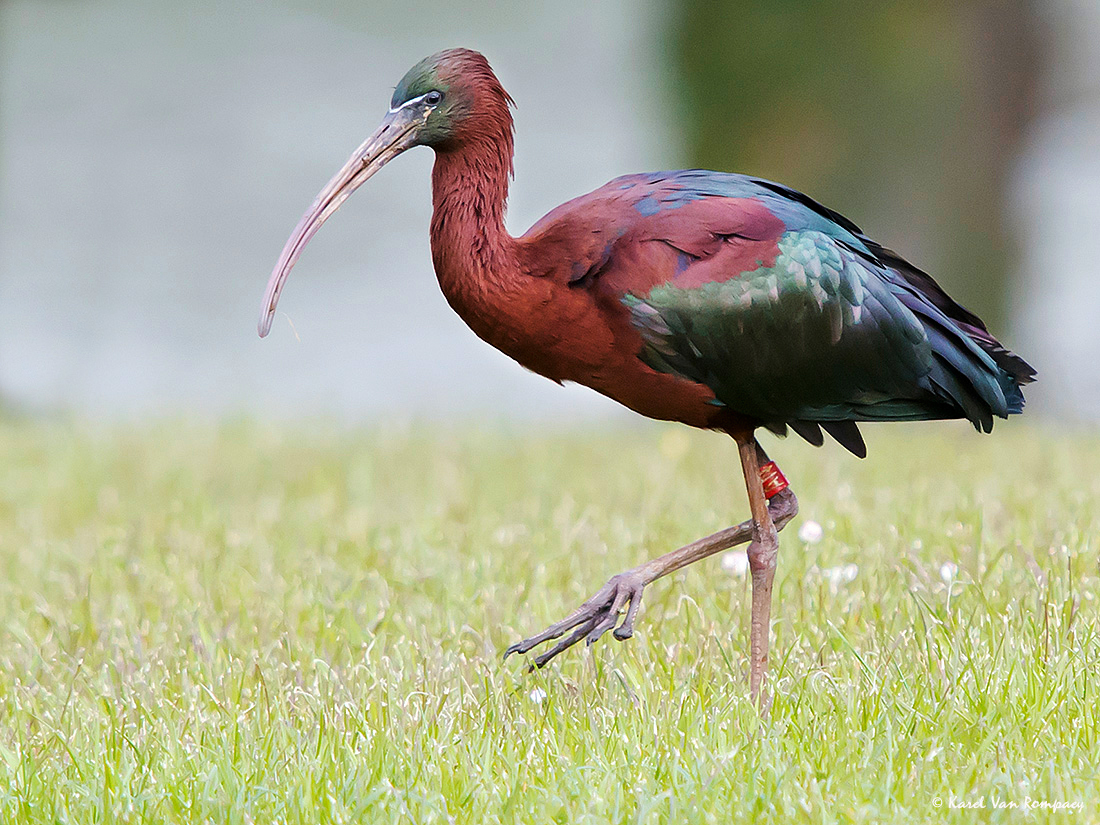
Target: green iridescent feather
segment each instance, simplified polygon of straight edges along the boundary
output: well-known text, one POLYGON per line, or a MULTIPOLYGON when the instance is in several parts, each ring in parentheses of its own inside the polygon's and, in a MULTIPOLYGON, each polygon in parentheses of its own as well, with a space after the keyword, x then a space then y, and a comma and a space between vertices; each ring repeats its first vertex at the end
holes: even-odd
POLYGON ((644 296, 628 295, 623 299, 646 343, 640 357, 653 368, 704 383, 714 391, 717 402, 778 430, 789 424, 812 440, 821 439, 816 424, 835 422, 920 420, 965 416, 983 431, 992 428, 992 416, 1017 411, 1018 388, 990 355, 900 276, 820 231, 788 231, 780 238, 775 265, 755 269, 724 281, 684 289, 671 282, 656 287, 644 296))

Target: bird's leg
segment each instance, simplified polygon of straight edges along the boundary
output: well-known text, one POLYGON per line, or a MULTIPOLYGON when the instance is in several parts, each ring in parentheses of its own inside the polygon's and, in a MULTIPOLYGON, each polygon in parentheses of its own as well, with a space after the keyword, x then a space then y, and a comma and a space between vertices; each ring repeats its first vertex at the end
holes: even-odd
MULTIPOLYGON (((540 668, 561 652, 585 638, 590 645, 614 626, 622 609, 629 603, 625 619, 612 635, 621 641, 633 636, 634 623, 640 604, 643 589, 656 580, 689 564, 742 543, 752 541, 755 536, 755 520, 749 520, 706 537, 612 577, 604 586, 569 615, 540 633, 510 646, 505 652, 505 658, 513 653, 525 653, 543 643, 557 638, 570 631, 570 635, 532 660, 531 669, 540 668)), ((765 505, 773 531, 781 530, 798 512, 798 502, 792 490, 786 488, 775 493, 765 505)), ((760 466, 766 464, 767 456, 758 446, 760 466)))
POLYGON ((750 697, 763 711, 768 702, 763 690, 768 658, 772 588, 775 574, 778 549, 777 529, 770 512, 761 475, 760 456, 763 452, 752 436, 737 441, 752 515, 752 541, 747 549, 747 553, 752 581, 752 602, 750 636, 750 697))

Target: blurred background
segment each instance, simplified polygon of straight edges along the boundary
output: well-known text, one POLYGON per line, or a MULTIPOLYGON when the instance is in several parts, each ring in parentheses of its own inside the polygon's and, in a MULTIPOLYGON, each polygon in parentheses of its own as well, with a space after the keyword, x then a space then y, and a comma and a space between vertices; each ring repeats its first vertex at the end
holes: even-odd
POLYGON ((447 307, 434 280, 428 248, 430 150, 409 152, 358 192, 314 240, 292 276, 270 339, 260 342, 254 328, 267 276, 288 234, 315 194, 382 117, 395 82, 419 57, 456 44, 483 50, 516 101, 517 155, 508 226, 517 235, 552 207, 626 172, 692 166, 749 172, 783 181, 834 207, 931 274, 1038 368, 1041 381, 1027 393, 1031 410, 1064 420, 1100 420, 1100 214, 1100 4, 1093 0, 929 0, 909 2, 671 2, 442 3, 423 0, 281 0, 260 4, 150 0, 0 0, 0 405, 9 410, 126 418, 149 414, 327 416, 357 420, 470 416, 565 422, 631 415, 584 388, 560 388, 523 370, 475 338, 447 307))

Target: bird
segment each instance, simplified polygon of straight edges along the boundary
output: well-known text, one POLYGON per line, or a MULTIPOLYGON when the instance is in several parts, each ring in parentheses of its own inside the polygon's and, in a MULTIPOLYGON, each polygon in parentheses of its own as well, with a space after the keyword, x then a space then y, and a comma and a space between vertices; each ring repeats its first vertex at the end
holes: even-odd
POLYGON ((782 436, 791 431, 818 447, 826 434, 860 459, 867 454, 859 422, 968 419, 978 431, 991 432, 994 418, 1023 412, 1023 386, 1035 379, 1035 369, 1000 343, 979 318, 952 299, 933 278, 863 233, 855 223, 794 189, 763 179, 727 172, 692 169, 626 175, 556 207, 518 238, 506 231, 504 218, 513 165, 513 101, 482 53, 457 47, 417 62, 399 81, 382 122, 317 196, 287 241, 268 282, 259 323, 260 337, 268 335, 288 276, 309 240, 348 196, 394 158, 417 145, 434 149, 430 252, 442 295, 475 334, 528 369, 554 381, 583 384, 646 417, 728 434, 736 442, 751 518, 612 577, 569 615, 506 649, 505 656, 542 650, 528 660, 533 670, 582 640, 592 644, 609 631, 620 641, 632 637, 644 589, 666 574, 744 542, 752 578, 748 692, 761 709, 769 702, 766 689, 772 591, 778 556, 778 534, 798 512, 798 497, 756 436, 762 429, 782 436))

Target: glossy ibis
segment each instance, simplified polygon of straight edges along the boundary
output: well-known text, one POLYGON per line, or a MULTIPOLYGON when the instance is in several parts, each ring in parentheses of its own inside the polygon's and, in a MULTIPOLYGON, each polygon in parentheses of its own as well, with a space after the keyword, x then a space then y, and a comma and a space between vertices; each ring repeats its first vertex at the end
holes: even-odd
POLYGON ((624 176, 551 211, 520 238, 509 236, 503 221, 513 158, 512 101, 481 53, 458 48, 427 57, 400 79, 381 125, 331 180, 296 227, 276 264, 266 291, 258 332, 268 334, 286 278, 308 240, 353 191, 399 154, 419 144, 435 149, 430 251, 445 298, 478 336, 533 371, 558 382, 571 381, 591 387, 645 416, 728 433, 737 442, 752 518, 613 577, 566 618, 509 648, 506 656, 566 636, 532 660, 537 668, 583 638, 592 644, 610 629, 620 641, 631 636, 644 587, 678 568, 745 541, 752 580, 750 692, 759 702, 767 665, 771 595, 780 531, 797 512, 797 499, 755 438, 758 427, 783 435, 789 428, 816 446, 826 433, 860 458, 866 451, 856 422, 967 418, 981 431, 1025 406, 1020 387, 1034 378, 1032 367, 1000 345, 977 317, 957 304, 929 276, 863 234, 854 223, 798 192, 770 181, 701 169, 624 176))

